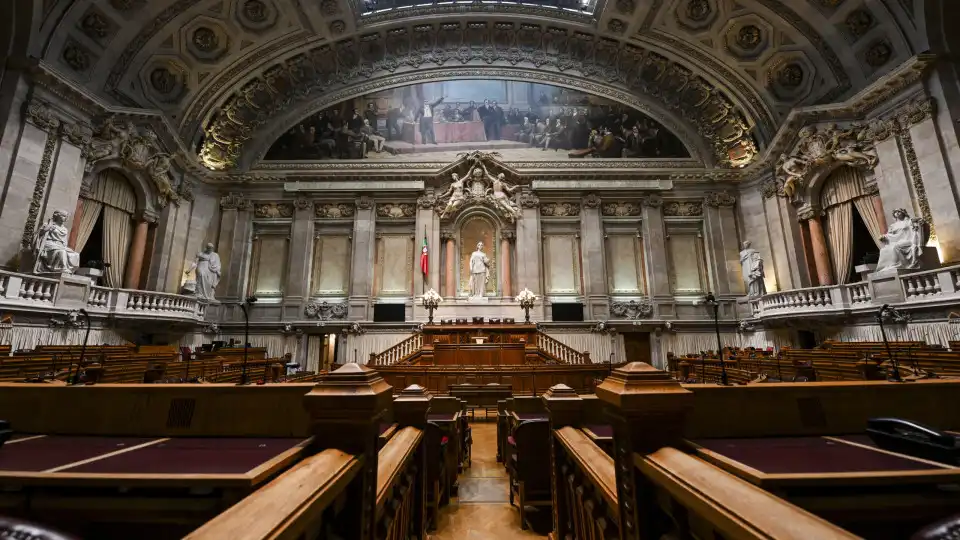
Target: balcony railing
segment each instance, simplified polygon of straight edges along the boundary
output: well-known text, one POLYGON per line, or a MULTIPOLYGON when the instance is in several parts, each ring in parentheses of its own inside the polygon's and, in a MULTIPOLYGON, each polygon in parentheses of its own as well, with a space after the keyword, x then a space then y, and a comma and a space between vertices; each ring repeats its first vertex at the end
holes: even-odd
POLYGON ((881 279, 842 285, 815 287, 777 292, 748 300, 744 315, 756 318, 776 318, 813 312, 830 314, 862 310, 866 311, 878 308, 884 304, 901 305, 906 307, 941 302, 960 302, 960 265, 940 269, 896 275, 881 279))
POLYGON ((54 312, 66 312, 82 308, 86 309, 91 315, 111 315, 119 318, 136 319, 184 320, 199 322, 204 319, 206 305, 198 301, 195 297, 139 290, 115 289, 92 285, 87 279, 69 275, 53 278, 0 271, 0 308, 14 310, 19 308, 27 310, 40 308, 54 312))

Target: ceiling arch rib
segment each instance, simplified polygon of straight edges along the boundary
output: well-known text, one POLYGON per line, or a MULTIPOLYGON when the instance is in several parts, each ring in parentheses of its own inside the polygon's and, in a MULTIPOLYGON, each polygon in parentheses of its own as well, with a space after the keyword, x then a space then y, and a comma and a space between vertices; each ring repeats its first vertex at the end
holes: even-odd
POLYGON ((718 166, 741 167, 752 161, 758 151, 749 128, 756 121, 729 99, 730 88, 715 86, 685 66, 648 49, 582 32, 534 24, 506 22, 452 21, 426 24, 410 24, 314 47, 284 61, 269 66, 230 97, 207 108, 220 113, 207 124, 201 157, 207 166, 216 170, 250 167, 257 144, 265 151, 269 138, 287 128, 304 103, 337 93, 345 97, 365 83, 376 84, 398 75, 438 68, 473 68, 490 73, 497 68, 526 72, 532 80, 540 76, 552 83, 585 89, 592 93, 620 92, 633 98, 620 100, 642 108, 653 101, 675 118, 672 122, 651 111, 669 124, 685 124, 701 137, 703 145, 710 148, 718 166))

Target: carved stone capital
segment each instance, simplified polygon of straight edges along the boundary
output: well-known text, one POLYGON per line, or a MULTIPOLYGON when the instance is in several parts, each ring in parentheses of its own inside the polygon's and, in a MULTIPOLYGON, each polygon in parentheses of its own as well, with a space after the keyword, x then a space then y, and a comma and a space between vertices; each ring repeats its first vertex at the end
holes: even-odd
POLYGON ((252 209, 252 202, 244 198, 243 194, 239 193, 229 193, 229 194, 221 197, 220 202, 220 207, 225 210, 235 210, 244 211, 252 209))
POLYGON ((601 203, 601 199, 598 195, 594 193, 590 193, 583 197, 582 202, 583 207, 586 208, 591 209, 599 207, 601 203))
POLYGON ((293 205, 296 210, 308 210, 311 206, 311 201, 302 195, 298 195, 293 201, 293 205))
POLYGON ((736 199, 733 195, 726 191, 720 192, 709 192, 705 194, 704 203, 709 206, 717 208, 724 207, 731 207, 735 205, 736 199))
POLYGON ((71 144, 79 148, 84 149, 89 145, 92 138, 92 128, 79 123, 62 123, 60 127, 60 132, 62 137, 71 144))
POLYGON ((663 204, 663 200, 661 196, 654 194, 647 197, 642 200, 642 204, 647 207, 656 208, 660 208, 663 204))
POLYGON ((443 241, 456 240, 456 235, 454 231, 447 229, 441 229, 440 234, 440 239, 443 241))
POLYGON ((53 113, 49 104, 39 100, 34 99, 27 103, 24 112, 24 117, 27 122, 51 134, 55 134, 60 124, 60 119, 53 113))
POLYGON ((799 221, 807 221, 814 218, 817 213, 813 207, 809 206, 805 206, 798 209, 797 214, 799 221))
POLYGON ((516 239, 516 231, 507 229, 501 230, 501 238, 508 241, 512 241, 516 239))
POLYGON ((435 195, 430 193, 419 196, 417 200, 417 206, 422 209, 434 209, 437 205, 437 199, 435 195))
POLYGON ((622 217, 637 216, 641 215, 641 205, 637 202, 627 202, 620 201, 602 204, 601 211, 602 215, 612 217, 622 217))
POLYGON ((540 206, 540 202, 539 197, 535 194, 531 192, 523 192, 520 197, 520 203, 522 207, 530 209, 537 208, 540 206))
POLYGON ((761 194, 764 199, 769 199, 775 197, 778 193, 778 181, 772 178, 767 178, 761 182, 760 186, 760 190, 761 194))
POLYGON ((371 210, 374 206, 374 202, 372 198, 366 196, 362 196, 355 202, 357 210, 371 210))
POLYGON ((136 221, 141 222, 146 222, 151 224, 155 224, 159 219, 159 214, 155 211, 151 209, 142 209, 134 216, 136 221))
POLYGON ((928 97, 923 97, 911 101, 902 106, 898 111, 896 115, 897 121, 902 129, 908 129, 912 126, 920 123, 932 117, 936 112, 937 103, 934 98, 928 97))
POLYGON ((193 185, 193 181, 188 177, 184 176, 179 184, 177 188, 177 193, 182 200, 189 201, 194 201, 193 185))
POLYGON ((316 203, 314 206, 314 216, 319 219, 339 219, 352 218, 355 214, 355 209, 353 204, 347 203, 316 203))

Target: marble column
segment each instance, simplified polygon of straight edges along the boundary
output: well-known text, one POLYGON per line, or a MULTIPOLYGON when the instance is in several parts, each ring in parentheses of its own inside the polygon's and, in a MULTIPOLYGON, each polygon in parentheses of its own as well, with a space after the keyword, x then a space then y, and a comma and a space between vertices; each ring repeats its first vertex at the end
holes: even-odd
POLYGON ((714 262, 714 272, 716 280, 715 292, 719 295, 743 296, 746 291, 739 260, 740 243, 738 238, 734 208, 736 200, 733 196, 726 192, 711 192, 706 195, 704 209, 705 224, 707 239, 707 248, 711 254, 714 262))
POLYGON ((803 266, 807 273, 811 287, 820 285, 814 260, 811 241, 809 221, 800 221, 801 242, 803 250, 802 254, 803 260, 803 266))
POLYGON ((372 198, 364 196, 357 199, 352 242, 353 253, 348 316, 350 320, 372 320, 371 303, 374 272, 375 265, 376 234, 375 204, 372 198))
POLYGON ((226 303, 241 302, 245 297, 246 271, 249 266, 249 259, 251 255, 252 229, 252 203, 241 194, 231 193, 220 198, 221 216, 220 234, 217 250, 221 260, 222 270, 218 296, 221 302, 226 303))
POLYGON ((826 240, 823 230, 820 216, 814 215, 807 220, 810 232, 811 247, 816 269, 818 281, 821 286, 826 286, 834 284, 826 240))
POLYGON ((135 224, 130 245, 125 277, 124 282, 124 288, 136 290, 140 288, 140 277, 146 248, 147 236, 149 225, 148 221, 141 215, 135 224))
POLYGON ((520 198, 522 209, 522 216, 517 222, 517 234, 516 247, 518 256, 516 262, 516 289, 528 288, 538 296, 542 296, 544 292, 541 271, 542 242, 539 207, 539 198, 525 186, 520 198))
POLYGON ((72 249, 76 249, 77 240, 78 240, 79 227, 82 217, 82 210, 83 206, 82 199, 78 197, 74 212, 68 240, 68 247, 72 249))
POLYGON ((310 293, 310 268, 313 255, 314 225, 314 208, 312 202, 301 195, 294 200, 294 217, 291 230, 290 250, 284 300, 284 316, 291 318, 301 318, 303 314, 303 306, 310 293))
POLYGON ((655 298, 671 297, 669 266, 666 243, 666 233, 662 211, 662 198, 658 195, 652 195, 643 200, 642 221, 642 230, 644 245, 647 256, 647 279, 650 295, 655 298))
POLYGON ((512 284, 512 273, 511 264, 512 252, 510 244, 516 235, 514 231, 507 230, 501 231, 500 262, 502 276, 501 277, 502 286, 501 297, 510 298, 514 296, 512 284))
POLYGON ((879 194, 874 194, 871 198, 873 206, 878 218, 878 221, 881 231, 886 232, 888 229, 888 224, 885 211, 882 200, 879 194))
POLYGON ((159 214, 154 231, 154 239, 152 248, 148 252, 150 263, 146 278, 145 289, 173 293, 178 293, 183 279, 185 252, 185 244, 187 240, 188 229, 193 203, 192 193, 181 199, 180 204, 168 204, 159 214))
POLYGON ((447 298, 456 298, 456 285, 457 287, 455 268, 455 234, 449 230, 443 230, 441 233, 441 238, 445 245, 444 248, 445 261, 444 268, 444 292, 443 296, 447 298))
POLYGON ((600 208, 601 198, 595 194, 588 194, 581 199, 580 229, 581 241, 582 273, 584 289, 585 311, 585 320, 605 320, 609 318, 609 303, 608 284, 606 274, 606 263, 604 254, 605 240, 600 208))

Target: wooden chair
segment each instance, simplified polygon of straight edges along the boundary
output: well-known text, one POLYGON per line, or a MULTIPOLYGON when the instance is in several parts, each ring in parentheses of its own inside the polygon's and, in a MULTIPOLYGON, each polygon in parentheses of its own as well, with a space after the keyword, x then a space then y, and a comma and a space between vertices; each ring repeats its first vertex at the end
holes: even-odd
POLYGON ((435 423, 428 422, 425 429, 426 443, 426 481, 425 492, 427 511, 428 531, 436 530, 440 505, 449 498, 446 479, 447 473, 445 456, 447 450, 448 440, 442 429, 435 423))
POLYGON ((552 507, 550 460, 544 457, 549 455, 550 429, 548 420, 532 420, 520 423, 513 432, 512 438, 515 445, 509 460, 510 486, 510 504, 513 505, 516 497, 521 519, 521 528, 525 530, 529 527, 526 518, 527 507, 552 507))

